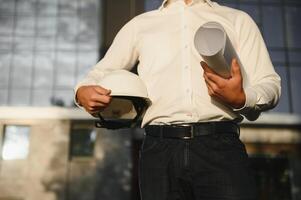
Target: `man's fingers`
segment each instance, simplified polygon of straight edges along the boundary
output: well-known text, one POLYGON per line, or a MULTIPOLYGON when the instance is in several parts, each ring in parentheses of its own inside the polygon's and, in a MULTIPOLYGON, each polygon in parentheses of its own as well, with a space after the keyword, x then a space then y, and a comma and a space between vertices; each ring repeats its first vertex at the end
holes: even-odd
POLYGON ((107 104, 103 104, 99 103, 97 105, 99 106, 89 107, 89 109, 90 111, 95 112, 103 111, 108 105, 107 104))
POLYGON ((204 73, 204 77, 205 77, 212 82, 214 82, 218 87, 222 87, 224 85, 225 79, 215 74, 209 73, 204 73))
POLYGON ((211 85, 207 84, 208 93, 211 97, 212 96, 214 95, 214 91, 213 90, 210 86, 211 85))
POLYGON ((112 98, 111 96, 108 96, 97 93, 93 93, 95 94, 91 95, 91 98, 92 102, 106 103, 107 104, 108 102, 109 104, 112 98))
POLYGON ((223 99, 223 96, 222 96, 216 91, 208 84, 207 83, 208 94, 212 97, 220 99, 223 99))
POLYGON ((202 61, 201 60, 201 65, 203 69, 205 72, 209 72, 215 74, 216 74, 207 64, 206 62, 202 61))
POLYGON ((92 114, 96 112, 102 111, 103 110, 110 104, 112 97, 104 95, 102 95, 98 93, 94 93, 91 97, 91 98, 88 103, 86 109, 90 114, 92 114))
POLYGON ((109 95, 111 92, 111 90, 104 88, 100 86, 95 86, 94 89, 98 94, 105 95, 109 95))
POLYGON ((98 113, 103 111, 105 108, 99 107, 101 108, 93 110, 91 111, 87 111, 92 115, 96 115, 96 117, 98 113))
POLYGON ((92 114, 92 113, 96 113, 104 110, 109 104, 96 102, 94 102, 90 104, 86 109, 88 112, 92 114))
POLYGON ((238 60, 234 58, 232 59, 231 68, 231 76, 234 77, 239 77, 237 76, 241 77, 241 72, 240 67, 237 61, 238 60))
POLYGON ((105 107, 109 105, 109 103, 102 102, 92 101, 94 102, 90 102, 88 105, 88 108, 94 108, 105 107))
POLYGON ((205 81, 208 87, 210 87, 211 91, 212 94, 216 93, 219 89, 218 85, 214 82, 211 80, 205 75, 205 77, 204 75, 205 81))

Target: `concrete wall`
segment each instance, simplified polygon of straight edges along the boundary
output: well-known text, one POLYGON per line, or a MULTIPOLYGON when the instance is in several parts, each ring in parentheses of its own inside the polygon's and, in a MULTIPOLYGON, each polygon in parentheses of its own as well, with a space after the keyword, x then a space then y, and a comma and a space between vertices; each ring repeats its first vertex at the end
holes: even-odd
POLYGON ((70 134, 73 128, 77 126, 88 128, 93 127, 93 122, 84 120, 73 122, 70 120, 60 119, 57 120, 35 119, 30 120, 0 120, 1 137, 3 133, 4 125, 25 125, 30 126, 30 145, 28 158, 23 160, 0 160, 0 200, 14 199, 33 200, 99 200, 115 200, 124 199, 131 199, 132 175, 131 144, 131 130, 115 131, 107 131, 103 129, 97 129, 97 136, 93 157, 85 158, 78 157, 72 158, 69 156, 70 134))
POLYGON ((66 184, 66 176, 68 160, 68 147, 69 141, 68 137, 70 126, 69 121, 65 120, 1 120, 0 123, 3 132, 3 125, 28 125, 31 127, 30 136, 30 145, 28 158, 24 160, 1 160, 0 167, 0 199, 3 198, 3 199, 11 197, 30 200, 39 199, 51 200, 58 199, 63 199, 65 194, 64 193, 58 194, 51 192, 56 187, 64 188, 66 184), (57 185, 51 185, 50 182, 58 178, 62 181, 57 185))

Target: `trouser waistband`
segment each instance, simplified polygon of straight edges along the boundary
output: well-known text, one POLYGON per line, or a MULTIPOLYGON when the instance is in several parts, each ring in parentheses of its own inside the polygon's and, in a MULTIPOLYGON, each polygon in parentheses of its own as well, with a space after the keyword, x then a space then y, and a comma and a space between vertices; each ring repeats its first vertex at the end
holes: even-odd
POLYGON ((239 125, 236 123, 232 121, 220 121, 216 122, 211 122, 189 123, 185 124, 167 125, 146 125, 145 130, 146 134, 152 136, 157 137, 170 138, 187 139, 191 139, 194 137, 205 135, 224 133, 237 133, 239 136, 240 130, 239 125))

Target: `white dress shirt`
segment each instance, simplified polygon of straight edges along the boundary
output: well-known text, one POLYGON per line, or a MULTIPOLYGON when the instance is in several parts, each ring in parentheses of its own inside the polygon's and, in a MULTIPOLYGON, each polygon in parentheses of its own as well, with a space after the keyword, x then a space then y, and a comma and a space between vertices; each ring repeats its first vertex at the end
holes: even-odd
POLYGON ((277 104, 280 94, 280 78, 275 71, 259 29, 249 15, 242 11, 220 5, 209 0, 195 0, 188 5, 182 0, 165 0, 159 9, 136 16, 123 26, 116 36, 112 44, 105 55, 90 71, 87 75, 75 88, 75 92, 82 85, 96 85, 104 75, 114 70, 121 69, 130 70, 138 60, 138 74, 145 84, 152 104, 147 110, 142 122, 142 127, 147 124, 171 124, 210 121, 233 120, 240 122, 245 115, 249 120, 257 119, 261 111, 273 108, 277 104), (246 94, 246 101, 244 107, 240 109, 234 109, 229 106, 210 97, 203 76, 203 70, 200 64, 202 58, 195 49, 193 41, 195 33, 199 27, 209 21, 215 21, 222 24, 239 56, 243 66, 242 70, 244 83, 244 90, 246 94))

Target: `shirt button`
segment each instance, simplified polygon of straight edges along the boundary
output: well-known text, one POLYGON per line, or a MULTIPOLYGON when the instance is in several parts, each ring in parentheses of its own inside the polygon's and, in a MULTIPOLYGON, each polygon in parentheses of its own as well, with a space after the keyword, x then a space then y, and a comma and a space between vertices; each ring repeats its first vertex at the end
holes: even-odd
POLYGON ((190 93, 190 89, 187 89, 186 92, 189 93, 190 93))
POLYGON ((187 66, 186 64, 185 69, 188 69, 188 65, 187 66))
POLYGON ((185 45, 186 50, 188 47, 188 45, 185 45))

